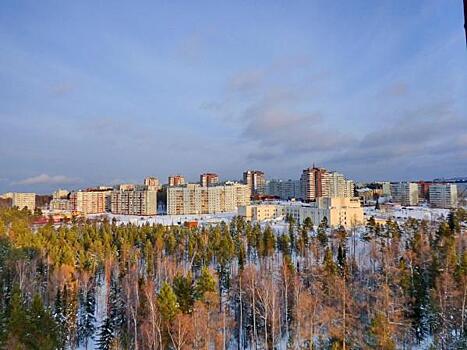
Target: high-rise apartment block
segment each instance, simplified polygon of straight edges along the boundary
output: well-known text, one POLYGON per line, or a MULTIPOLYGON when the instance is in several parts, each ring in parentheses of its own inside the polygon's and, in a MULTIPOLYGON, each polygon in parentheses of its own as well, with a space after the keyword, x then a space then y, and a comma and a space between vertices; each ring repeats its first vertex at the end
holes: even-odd
POLYGON ((278 197, 282 199, 286 200, 294 198, 302 198, 301 185, 299 180, 279 180, 273 179, 268 181, 266 187, 266 194, 278 197))
POLYGON ((201 186, 206 187, 216 185, 219 183, 219 177, 217 174, 213 173, 204 173, 200 175, 200 184, 201 186))
POLYGON ((72 209, 74 212, 85 215, 90 214, 101 214, 110 211, 111 198, 112 188, 106 187, 100 187, 98 188, 75 191, 70 194, 70 198, 72 209))
POLYGON ((262 171, 254 170, 248 170, 243 173, 243 183, 247 185, 249 187, 251 195, 252 196, 265 194, 266 188, 266 180, 265 175, 262 171))
POLYGON ((205 214, 209 214, 225 212, 232 212, 242 205, 246 205, 250 203, 250 191, 248 186, 241 184, 228 182, 223 185, 213 186, 202 186, 198 184, 188 184, 183 186, 171 187, 167 187, 167 214, 172 215, 205 214))
POLYGON ((176 186, 181 186, 185 184, 185 179, 183 176, 179 175, 168 176, 168 183, 169 187, 176 186))
POLYGON ((155 188, 153 189, 158 190, 160 187, 160 182, 158 178, 154 177, 146 177, 144 180, 144 185, 150 187, 155 188))
POLYGON ((343 174, 336 172, 330 172, 323 168, 312 167, 303 170, 300 180, 301 186, 302 198, 306 201, 314 201, 318 198, 325 197, 354 197, 354 182, 346 179, 343 174))
POLYGON ((157 187, 154 185, 145 185, 123 184, 115 187, 111 194, 111 211, 113 214, 126 215, 141 215, 139 216, 153 215, 157 215, 157 187))
POLYGON ((11 193, 8 193, 6 197, 7 198, 11 198, 11 205, 20 209, 26 208, 32 211, 34 211, 36 207, 36 194, 34 193, 20 193, 15 192, 11 193))
POLYGON ((416 206, 419 202, 418 187, 417 183, 407 182, 398 182, 396 183, 391 183, 391 192, 392 200, 395 202, 405 206, 416 206))
POLYGON ((322 168, 311 167, 313 168, 308 168, 303 170, 300 180, 301 184, 301 190, 303 197, 304 201, 312 201, 319 197, 323 197, 323 184, 324 176, 327 171, 322 168))
POLYGON ((453 208, 457 207, 457 202, 458 198, 457 193, 457 185, 453 184, 432 183, 429 187, 429 201, 431 206, 439 208, 453 208))
POLYGON ((390 182, 381 182, 382 191, 382 195, 385 196, 390 196, 391 194, 391 186, 390 182))

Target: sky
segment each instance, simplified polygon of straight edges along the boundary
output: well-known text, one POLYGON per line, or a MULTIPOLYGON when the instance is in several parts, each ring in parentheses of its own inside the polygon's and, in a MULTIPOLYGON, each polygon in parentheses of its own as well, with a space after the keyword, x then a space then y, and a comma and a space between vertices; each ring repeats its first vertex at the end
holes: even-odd
POLYGON ((314 164, 341 172, 356 181, 428 179, 440 177, 467 176, 467 53, 463 25, 462 0, 438 1, 262 1, 19 1, 2 0, 0 9, 0 191, 33 191, 44 193, 60 188, 72 189, 102 184, 141 182, 145 176, 158 176, 164 183, 169 174, 182 174, 192 182, 204 171, 217 172, 222 179, 240 179, 245 169, 262 169, 268 178, 298 179, 302 170, 314 164))

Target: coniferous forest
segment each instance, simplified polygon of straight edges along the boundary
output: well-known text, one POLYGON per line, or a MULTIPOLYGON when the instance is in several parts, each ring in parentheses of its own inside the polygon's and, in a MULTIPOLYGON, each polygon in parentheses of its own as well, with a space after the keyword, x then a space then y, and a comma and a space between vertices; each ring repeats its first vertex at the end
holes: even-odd
POLYGON ((326 222, 314 223, 307 219, 301 226, 288 217, 288 230, 278 232, 266 225, 249 224, 239 217, 226 224, 194 228, 181 227, 120 225, 107 221, 93 222, 78 220, 57 227, 51 224, 38 227, 32 225, 34 215, 26 210, 1 208, 0 216, 0 348, 5 349, 349 349, 420 349, 460 349, 466 349, 467 255, 465 233, 467 214, 461 209, 452 212, 444 221, 429 222, 410 219, 400 224, 391 220, 379 225, 372 218, 364 228, 330 230, 326 222))

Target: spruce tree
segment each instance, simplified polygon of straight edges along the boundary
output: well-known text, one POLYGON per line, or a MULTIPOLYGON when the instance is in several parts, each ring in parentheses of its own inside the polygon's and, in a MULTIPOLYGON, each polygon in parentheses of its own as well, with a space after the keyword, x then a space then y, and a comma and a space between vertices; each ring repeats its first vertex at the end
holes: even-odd
POLYGON ((96 343, 98 349, 101 350, 108 350, 112 349, 112 344, 113 346, 115 336, 114 334, 113 323, 110 317, 106 317, 99 328, 96 343))

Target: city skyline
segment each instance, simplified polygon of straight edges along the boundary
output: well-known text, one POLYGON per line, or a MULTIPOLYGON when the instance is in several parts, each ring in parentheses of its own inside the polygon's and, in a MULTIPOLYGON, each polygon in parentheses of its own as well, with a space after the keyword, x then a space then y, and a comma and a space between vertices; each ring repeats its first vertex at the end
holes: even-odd
POLYGON ((298 179, 302 170, 314 163, 343 173, 356 181, 429 179, 467 175, 467 85, 462 3, 430 1, 400 5, 389 1, 359 1, 337 5, 324 1, 288 4, 218 4, 213 2, 128 5, 102 3, 89 12, 84 4, 21 3, 6 1, 0 5, 0 36, 3 48, 0 58, 0 170, 0 192, 19 191, 49 192, 57 188, 79 188, 101 184, 139 182, 150 174, 165 180, 171 174, 183 174, 190 182, 206 171, 216 172, 223 179, 240 179, 245 169, 262 169, 268 178, 298 179))

